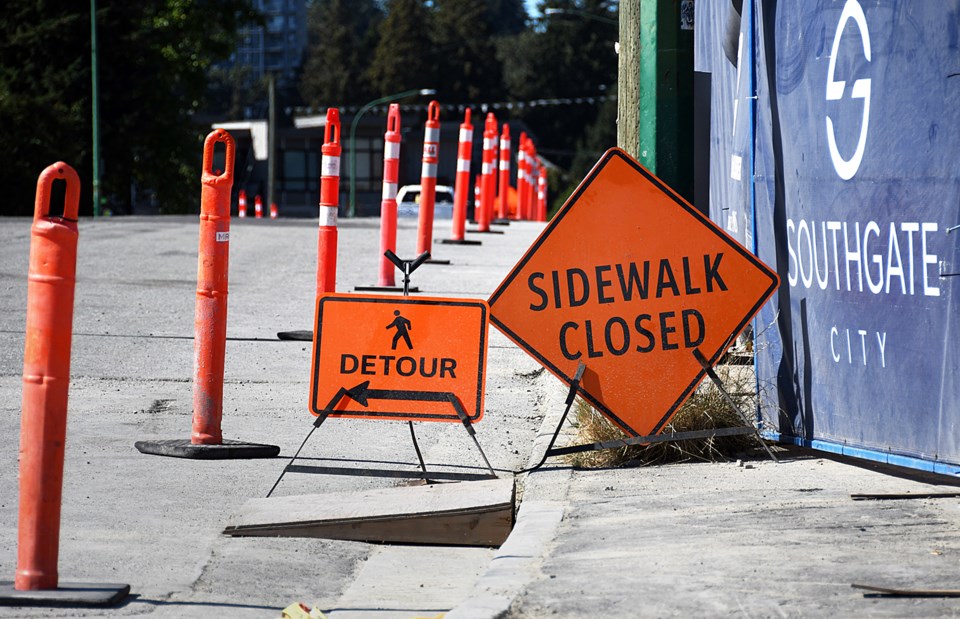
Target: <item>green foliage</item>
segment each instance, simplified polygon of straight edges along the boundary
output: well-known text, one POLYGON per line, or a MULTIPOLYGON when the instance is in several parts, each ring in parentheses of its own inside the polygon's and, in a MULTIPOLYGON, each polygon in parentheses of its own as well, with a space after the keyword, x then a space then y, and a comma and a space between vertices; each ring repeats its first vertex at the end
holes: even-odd
POLYGON ((484 0, 436 0, 432 31, 439 72, 434 82, 440 100, 463 102, 496 100, 503 96, 502 82, 499 63, 495 61, 496 50, 491 38, 491 27, 489 21, 492 16, 484 0))
MULTIPOLYGON (((573 11, 568 15, 553 15, 543 19, 538 27, 524 32, 517 36, 500 42, 498 55, 504 66, 504 84, 511 98, 518 101, 559 98, 587 98, 613 93, 617 78, 617 59, 613 45, 618 36, 618 26, 579 16, 577 12, 615 19, 617 3, 610 0, 550 0, 549 6, 573 11)), ((538 150, 562 168, 569 170, 585 132, 596 121, 601 105, 588 104, 526 107, 517 114, 530 127, 538 142, 538 150)), ((547 6, 548 2, 541 2, 541 11, 547 6)))
POLYGON ((300 94, 307 105, 317 108, 342 105, 361 104, 372 98, 374 94, 365 74, 379 39, 378 28, 383 19, 383 13, 375 0, 319 0, 310 5, 308 17, 308 43, 300 85, 300 94))
POLYGON ((380 28, 380 36, 368 74, 374 92, 381 96, 387 94, 414 88, 436 88, 437 75, 435 68, 433 49, 428 26, 429 14, 423 0, 390 0, 387 4, 387 16, 380 28))
MULTIPOLYGON (((191 115, 201 106, 207 90, 207 72, 213 62, 230 54, 239 22, 254 17, 244 0, 166 0, 146 3, 113 3, 97 8, 97 30, 99 69, 102 195, 108 198, 111 208, 128 209, 133 190, 154 192, 165 211, 185 212, 197 209, 200 147, 204 129, 191 123, 191 115)), ((0 208, 0 214, 30 214, 38 173, 49 164, 61 159, 76 168, 82 180, 81 214, 91 213, 92 153, 90 20, 88 3, 9 0, 0 14, 0 29, 7 34, 0 41, 0 142, 6 146, 0 153, 0 164, 10 196, 0 208)))

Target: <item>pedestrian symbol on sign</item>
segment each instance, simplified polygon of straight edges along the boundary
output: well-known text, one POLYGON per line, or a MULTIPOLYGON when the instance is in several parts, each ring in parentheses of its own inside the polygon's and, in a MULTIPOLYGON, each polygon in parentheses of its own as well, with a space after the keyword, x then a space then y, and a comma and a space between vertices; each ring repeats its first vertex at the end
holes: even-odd
POLYGON ((395 328, 396 332, 393 338, 391 350, 396 350, 399 341, 402 337, 410 351, 413 348, 408 331, 412 329, 411 322, 400 314, 400 310, 394 310, 395 319, 386 327, 387 330, 395 328))

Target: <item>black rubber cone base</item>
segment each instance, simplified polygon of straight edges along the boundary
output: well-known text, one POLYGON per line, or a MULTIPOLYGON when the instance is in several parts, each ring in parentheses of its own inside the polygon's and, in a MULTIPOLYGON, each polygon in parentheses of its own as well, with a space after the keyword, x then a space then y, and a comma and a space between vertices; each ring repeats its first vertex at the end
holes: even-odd
POLYGON ((496 219, 491 222, 493 224, 491 225, 505 226, 509 226, 510 224, 510 220, 508 219, 496 219))
POLYGON ((439 241, 441 244, 460 245, 482 245, 482 241, 476 240, 458 239, 442 239, 439 241))
POLYGON ((313 331, 305 330, 298 330, 294 331, 278 332, 277 336, 279 340, 311 341, 313 340, 313 331))
POLYGON ((126 584, 102 583, 61 583, 56 589, 20 591, 15 589, 13 582, 5 581, 0 581, 0 606, 68 607, 98 607, 115 606, 125 599, 130 593, 130 586, 126 584))
MULTIPOLYGON (((354 291, 377 292, 396 292, 403 293, 404 291, 403 286, 370 286, 355 286, 354 291)), ((414 293, 419 292, 419 288, 415 286, 411 286, 407 292, 414 293)))
POLYGON ((425 261, 424 260, 424 264, 443 265, 449 265, 451 264, 450 260, 446 259, 434 259, 432 258, 425 261))
POLYGON ((155 455, 203 460, 271 458, 279 455, 280 447, 271 445, 250 443, 224 439, 220 445, 202 445, 192 444, 190 439, 173 439, 154 441, 139 441, 134 444, 140 453, 155 455))
POLYGON ((476 234, 504 234, 504 231, 500 230, 485 230, 487 231, 479 230, 467 230, 467 233, 476 234))

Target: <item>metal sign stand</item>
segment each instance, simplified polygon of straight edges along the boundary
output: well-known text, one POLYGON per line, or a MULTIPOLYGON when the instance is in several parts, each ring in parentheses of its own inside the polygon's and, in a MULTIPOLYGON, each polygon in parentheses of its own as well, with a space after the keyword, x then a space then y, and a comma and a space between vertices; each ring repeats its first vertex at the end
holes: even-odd
MULTIPOLYGON (((369 380, 348 389, 342 386, 313 422, 311 429, 266 496, 270 497, 284 476, 288 472, 315 430, 319 428, 343 398, 347 397, 364 406, 371 399, 426 401, 437 402, 449 402, 481 455, 491 478, 498 478, 494 470, 477 439, 475 430, 460 400, 454 393, 401 390, 369 389, 369 380)), ((410 288, 410 276, 416 269, 430 259, 430 252, 425 252, 411 260, 400 259, 393 251, 387 250, 384 255, 404 273, 403 288, 403 296, 409 296, 410 288)), ((429 482, 430 478, 415 434, 413 422, 408 420, 408 425, 413 443, 424 479, 429 482)))
POLYGON ((702 353, 695 347, 693 355, 722 395, 724 399, 742 419, 745 425, 741 427, 723 428, 631 437, 615 440, 555 448, 553 446, 565 422, 574 401, 586 367, 584 363, 579 362, 577 370, 570 384, 570 388, 565 402, 566 407, 541 461, 537 465, 517 472, 522 473, 532 472, 541 468, 549 457, 609 449, 619 449, 627 446, 708 438, 754 434, 773 462, 779 461, 763 440, 757 427, 749 423, 748 419, 724 387, 721 380, 702 353))

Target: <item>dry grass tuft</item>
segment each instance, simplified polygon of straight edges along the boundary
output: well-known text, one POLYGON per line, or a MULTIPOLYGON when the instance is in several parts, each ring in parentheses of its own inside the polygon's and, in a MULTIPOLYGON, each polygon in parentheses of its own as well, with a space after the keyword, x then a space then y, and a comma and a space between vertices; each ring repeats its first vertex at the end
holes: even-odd
MULTIPOLYGON (((570 463, 580 468, 606 468, 630 465, 645 466, 675 462, 724 460, 758 445, 754 435, 741 435, 649 444, 645 446, 631 446, 613 449, 580 453, 569 456, 570 463)), ((743 426, 746 421, 732 409, 719 390, 708 379, 685 403, 664 429, 664 433, 692 431, 743 426)), ((626 438, 626 434, 583 400, 577 399, 575 417, 578 443, 589 443, 626 438)), ((726 366, 717 368, 727 390, 739 407, 748 414, 755 409, 756 389, 751 369, 744 366, 726 366)))

